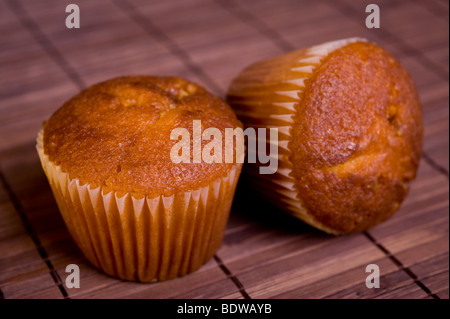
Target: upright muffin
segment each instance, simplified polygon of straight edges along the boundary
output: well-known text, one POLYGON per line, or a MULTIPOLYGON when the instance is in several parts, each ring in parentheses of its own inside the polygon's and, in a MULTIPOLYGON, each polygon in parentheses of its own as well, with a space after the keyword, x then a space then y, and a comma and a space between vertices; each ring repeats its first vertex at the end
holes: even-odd
POLYGON ((413 81, 397 59, 383 49, 362 39, 352 38, 328 43, 293 52, 253 64, 242 71, 230 85, 227 100, 234 109, 245 127, 278 128, 278 171, 272 175, 260 175, 256 165, 249 165, 247 171, 255 189, 276 205, 309 224, 329 233, 336 234, 363 231, 385 220, 397 210, 408 193, 409 184, 415 177, 421 155, 422 143, 422 126, 421 107, 413 81))
MULTIPOLYGON (((145 282, 170 279, 194 271, 211 258, 220 245, 241 167, 240 163, 205 163, 193 163, 192 147, 187 162, 175 163, 171 157, 171 148, 180 141, 171 138, 171 132, 176 128, 185 128, 191 136, 186 145, 193 145, 193 120, 201 120, 201 128, 215 127, 223 133, 225 128, 243 127, 229 106, 197 85, 179 78, 136 76, 116 78, 90 87, 68 101, 50 117, 39 134, 37 142, 37 149, 45 172, 67 227, 76 243, 91 263, 108 274, 122 279, 145 282)), ((204 145, 209 141, 200 141, 204 145)))

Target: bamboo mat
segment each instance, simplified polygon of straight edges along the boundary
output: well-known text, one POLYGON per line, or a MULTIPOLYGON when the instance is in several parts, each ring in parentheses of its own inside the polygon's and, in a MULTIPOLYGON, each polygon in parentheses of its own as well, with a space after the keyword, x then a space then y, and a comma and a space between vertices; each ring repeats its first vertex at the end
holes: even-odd
POLYGON ((6 0, 0 2, 0 265, 0 296, 4 298, 449 298, 449 183, 448 179, 449 159, 449 2, 445 0, 376 1, 381 10, 381 29, 365 28, 365 6, 374 1, 216 0, 147 1, 143 0, 107 1, 48 1, 6 0), (413 182, 410 194, 398 213, 384 223, 365 233, 334 237, 315 230, 261 201, 241 182, 238 189, 222 246, 212 260, 192 274, 166 282, 147 284, 124 282, 104 275, 91 266, 76 247, 62 221, 35 151, 35 137, 42 123, 67 99, 85 87, 114 76, 136 74, 176 75, 195 81, 222 97, 232 78, 245 66, 259 59, 327 41, 361 35, 385 47, 401 60, 416 82, 423 105, 425 128, 424 153, 417 179, 413 182), (70 3, 79 4, 81 11, 81 29, 65 29, 65 6, 70 3), (366 266, 375 263, 381 268, 381 286, 378 290, 365 288, 366 266), (65 285, 67 264, 79 264, 81 271, 81 288, 68 289, 65 285))

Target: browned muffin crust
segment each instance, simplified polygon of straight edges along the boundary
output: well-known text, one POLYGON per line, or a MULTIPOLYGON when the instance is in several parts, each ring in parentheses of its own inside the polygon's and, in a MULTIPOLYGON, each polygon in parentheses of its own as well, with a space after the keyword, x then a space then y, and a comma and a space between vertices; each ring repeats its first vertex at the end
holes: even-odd
MULTIPOLYGON (((191 149, 192 151, 193 120, 201 120, 202 131, 209 127, 216 127, 224 134, 225 128, 243 127, 231 109, 225 102, 209 93, 196 84, 174 77, 129 76, 113 79, 90 87, 66 102, 44 125, 44 151, 52 162, 60 166, 63 171, 69 173, 70 178, 78 178, 82 184, 88 183, 92 187, 103 186, 104 192, 112 190, 119 194, 132 193, 137 197, 159 195, 169 196, 176 192, 198 189, 227 174, 233 164, 221 163, 172 163, 170 156, 170 150, 177 141, 170 140, 171 131, 175 128, 187 128, 191 135, 191 149)), ((202 146, 210 142, 203 141, 202 146)))
POLYGON ((292 152, 291 160, 294 164, 293 173, 296 179, 299 196, 310 213, 321 223, 340 232, 354 232, 363 230, 378 224, 393 214, 407 195, 409 182, 414 178, 420 160, 422 145, 422 131, 421 108, 413 82, 405 70, 395 58, 378 46, 363 42, 357 42, 343 47, 331 53, 315 71, 312 77, 307 81, 303 99, 296 109, 292 140, 289 146, 292 152))

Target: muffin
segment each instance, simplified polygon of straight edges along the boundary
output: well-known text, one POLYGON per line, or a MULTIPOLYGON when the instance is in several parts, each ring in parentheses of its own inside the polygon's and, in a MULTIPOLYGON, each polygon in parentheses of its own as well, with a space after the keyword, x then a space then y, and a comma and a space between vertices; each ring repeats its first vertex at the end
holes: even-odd
POLYGON ((208 141, 193 141, 194 120, 200 120, 202 130, 212 126, 222 131, 226 128, 243 127, 227 104, 195 84, 176 77, 131 76, 113 79, 93 86, 81 92, 59 108, 43 126, 37 140, 37 148, 42 165, 65 223, 75 242, 91 263, 109 275, 125 280, 146 282, 169 279, 184 275, 197 269, 212 257, 220 245, 242 164, 234 162, 193 163, 192 143, 197 142, 203 147, 208 141), (186 146, 191 146, 186 162, 175 163, 171 156, 171 148, 180 141, 170 135, 174 128, 185 128, 191 134, 186 146))
POLYGON ((249 165, 245 168, 246 174, 256 190, 277 206, 317 228, 332 234, 340 234, 363 231, 376 225, 390 217, 398 208, 407 195, 410 183, 415 177, 421 155, 423 129, 420 103, 413 81, 397 59, 380 47, 363 39, 353 38, 328 43, 293 52, 258 62, 244 69, 231 83, 227 96, 227 100, 246 127, 261 128, 278 128, 278 170, 273 174, 259 174, 257 165, 249 165))

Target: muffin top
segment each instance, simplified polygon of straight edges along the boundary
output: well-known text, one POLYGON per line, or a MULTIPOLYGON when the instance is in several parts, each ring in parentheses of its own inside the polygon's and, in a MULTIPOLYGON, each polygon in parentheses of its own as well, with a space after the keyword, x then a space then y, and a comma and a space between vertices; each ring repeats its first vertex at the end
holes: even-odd
POLYGON ((335 50, 326 57, 306 82, 303 97, 297 106, 294 118, 294 128, 290 148, 292 152, 291 160, 294 164, 293 172, 302 202, 316 219, 328 227, 343 232, 360 231, 379 223, 395 212, 407 194, 409 182, 415 177, 421 155, 422 143, 422 127, 421 108, 414 84, 406 71, 396 59, 383 49, 373 44, 364 42, 356 42, 335 50))
MULTIPOLYGON (((90 184, 91 188, 102 186, 104 192, 115 191, 119 194, 132 193, 135 197, 164 195, 169 196, 176 192, 195 190, 208 185, 214 180, 227 174, 234 163, 204 163, 192 163, 193 133, 193 120, 201 120, 202 131, 209 127, 215 127, 222 132, 222 153, 225 154, 224 129, 242 127, 231 109, 225 102, 209 93, 198 85, 176 77, 129 76, 114 79, 94 85, 75 96, 58 109, 44 125, 44 152, 54 164, 61 166, 62 171, 67 172, 71 179, 78 178, 81 184, 90 184), (171 160, 170 153, 172 147, 179 141, 170 139, 171 133, 174 128, 186 128, 190 134, 190 163, 175 163, 171 160)), ((211 141, 205 139, 202 143, 202 148, 211 141)))

